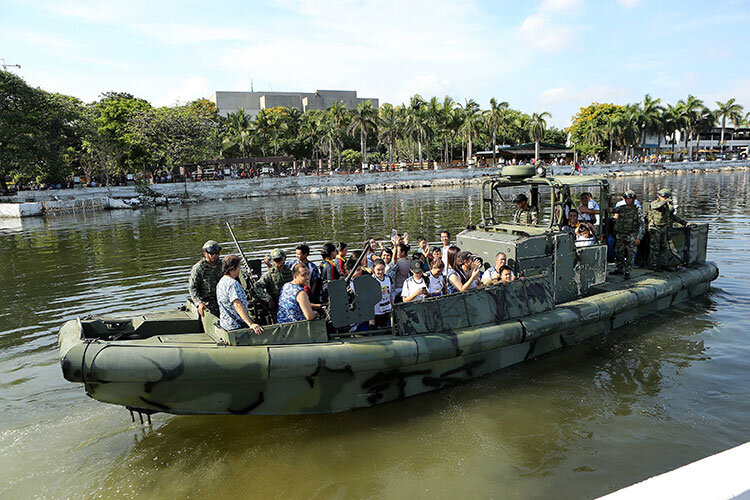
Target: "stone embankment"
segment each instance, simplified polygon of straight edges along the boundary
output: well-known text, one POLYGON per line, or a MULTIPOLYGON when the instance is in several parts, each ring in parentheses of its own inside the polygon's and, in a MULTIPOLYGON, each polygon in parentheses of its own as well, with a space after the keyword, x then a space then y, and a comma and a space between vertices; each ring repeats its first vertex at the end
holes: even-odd
MULTIPOLYGON (((135 186, 123 186, 104 188, 84 188, 38 191, 22 191, 0 203, 0 217, 18 218, 73 211, 112 209, 133 209, 145 206, 199 202, 254 197, 295 195, 302 194, 328 194, 332 193, 449 186, 479 183, 482 176, 500 173, 498 169, 466 169, 430 170, 360 174, 343 174, 271 178, 265 177, 250 179, 158 184, 150 186, 156 197, 140 197, 135 186)), ((584 166, 583 173, 611 177, 681 175, 685 174, 745 170, 750 170, 750 161, 720 161, 716 162, 691 162, 656 164, 625 164, 584 166)), ((550 174, 555 175, 569 174, 571 167, 552 167, 550 174)))

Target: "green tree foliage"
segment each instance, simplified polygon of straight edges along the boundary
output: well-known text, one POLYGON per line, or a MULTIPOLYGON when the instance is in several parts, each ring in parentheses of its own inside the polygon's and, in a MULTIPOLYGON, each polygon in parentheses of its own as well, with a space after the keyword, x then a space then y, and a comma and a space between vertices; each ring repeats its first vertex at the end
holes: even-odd
POLYGON ((21 78, 10 72, 0 71, 0 187, 3 191, 7 190, 5 179, 10 175, 27 179, 35 179, 41 182, 55 182, 63 180, 69 173, 71 164, 74 160, 76 147, 80 142, 83 106, 79 100, 72 97, 48 93, 39 89, 28 86, 21 78))
POLYGON ((574 143, 577 150, 585 154, 598 154, 602 152, 607 148, 604 142, 600 140, 603 134, 591 133, 592 129, 605 130, 610 119, 623 113, 625 107, 612 104, 607 104, 593 103, 589 106, 580 108, 579 112, 573 117, 572 124, 567 130, 570 135, 571 142, 574 143))
POLYGON ((128 125, 128 136, 131 147, 138 149, 141 153, 143 169, 153 173, 161 169, 170 168, 176 165, 187 163, 192 163, 203 160, 213 123, 208 119, 194 113, 187 107, 163 107, 161 108, 148 108, 131 115, 128 125))

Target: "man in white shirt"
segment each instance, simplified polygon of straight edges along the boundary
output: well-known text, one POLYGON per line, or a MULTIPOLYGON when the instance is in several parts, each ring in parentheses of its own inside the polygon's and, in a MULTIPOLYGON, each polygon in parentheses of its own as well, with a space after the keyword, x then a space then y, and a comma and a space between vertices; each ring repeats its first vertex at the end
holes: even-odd
POLYGON ((495 266, 487 269, 483 274, 481 278, 482 283, 486 285, 494 284, 500 282, 500 269, 507 265, 507 257, 505 253, 499 252, 496 256, 495 262, 495 266))
POLYGON ((443 230, 440 235, 440 239, 443 245, 441 251, 442 249, 442 258, 444 267, 443 268, 443 274, 446 275, 448 268, 448 250, 451 245, 450 240, 450 234, 447 230, 443 230))

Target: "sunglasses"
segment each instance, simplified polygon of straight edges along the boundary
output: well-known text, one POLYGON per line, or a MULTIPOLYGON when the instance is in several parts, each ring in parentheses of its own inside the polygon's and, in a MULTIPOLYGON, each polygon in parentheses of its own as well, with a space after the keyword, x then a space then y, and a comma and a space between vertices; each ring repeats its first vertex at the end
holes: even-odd
POLYGON ((210 255, 217 255, 221 252, 217 250, 206 250, 206 253, 210 255))

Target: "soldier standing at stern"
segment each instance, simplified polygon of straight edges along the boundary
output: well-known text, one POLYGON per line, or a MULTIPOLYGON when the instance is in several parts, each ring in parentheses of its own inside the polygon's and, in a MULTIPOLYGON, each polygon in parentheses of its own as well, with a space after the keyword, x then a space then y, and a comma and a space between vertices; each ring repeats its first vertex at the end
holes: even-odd
POLYGON ((669 234, 674 221, 687 226, 687 221, 676 215, 674 207, 671 200, 671 191, 668 189, 662 189, 657 192, 658 199, 649 203, 648 208, 648 228, 650 241, 649 248, 649 267, 653 270, 668 269, 666 265, 666 257, 669 250, 669 234))
POLYGON ((189 280, 189 288, 190 298, 196 306, 199 314, 204 317, 206 307, 214 315, 218 318, 220 313, 216 293, 216 287, 222 276, 222 267, 220 263, 220 254, 221 248, 217 241, 209 240, 203 245, 202 249, 204 258, 195 264, 192 268, 189 280))
POLYGON ((625 279, 629 279, 633 264, 635 247, 639 245, 644 232, 644 226, 643 215, 640 209, 634 204, 635 194, 632 190, 627 190, 621 195, 626 204, 617 206, 613 209, 613 213, 615 220, 614 231, 616 240, 615 247, 615 252, 616 270, 609 273, 614 275, 623 274, 625 279))

